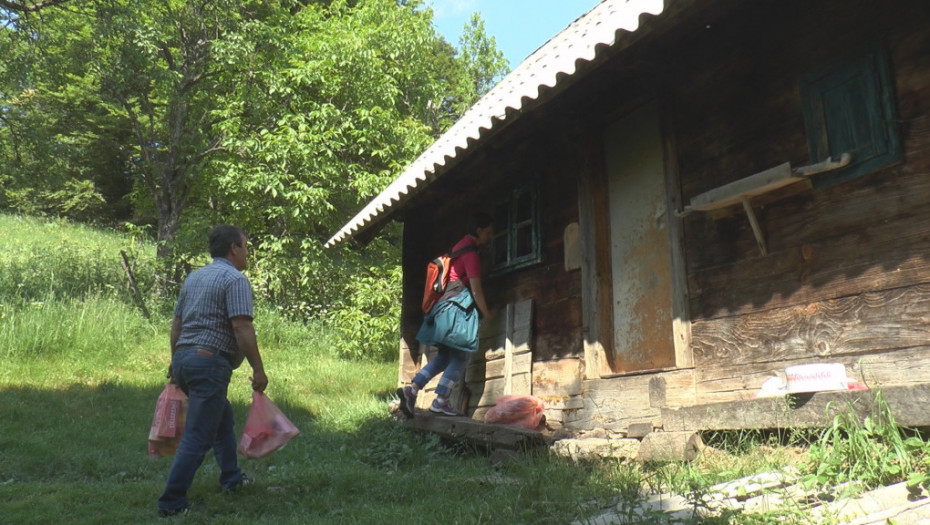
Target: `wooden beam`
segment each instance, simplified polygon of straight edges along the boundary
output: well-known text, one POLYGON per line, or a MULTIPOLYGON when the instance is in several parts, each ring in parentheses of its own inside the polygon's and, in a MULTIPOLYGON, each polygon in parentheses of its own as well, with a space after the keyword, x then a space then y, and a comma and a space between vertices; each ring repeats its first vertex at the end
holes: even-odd
MULTIPOLYGON (((852 412, 861 418, 875 414, 877 390, 869 391, 829 392, 709 404, 676 409, 663 409, 661 418, 664 429, 670 431, 799 428, 819 428, 829 426, 835 414, 852 412)), ((893 414, 898 425, 909 427, 921 427, 930 426, 930 414, 925 407, 930 406, 930 383, 912 386, 890 387, 881 388, 881 395, 893 414)))
POLYGON ((487 424, 464 417, 433 416, 419 413, 414 418, 406 420, 405 424, 406 428, 420 432, 437 434, 448 439, 469 443, 474 445, 515 450, 529 449, 548 445, 548 440, 541 432, 504 425, 487 424))
POLYGON ((767 255, 767 248, 764 234, 758 221, 754 211, 747 197, 742 197, 741 200, 743 207, 747 215, 747 217, 761 253, 763 256, 767 255))
POLYGON ((682 202, 680 175, 678 160, 678 145, 674 111, 668 101, 674 98, 670 95, 662 95, 658 99, 663 151, 663 163, 666 186, 667 224, 670 246, 672 290, 672 324, 676 366, 680 368, 688 368, 693 366, 693 354, 691 348, 691 316, 688 305, 687 261, 684 246, 684 235, 680 213, 682 202))
POLYGON ((793 174, 790 163, 782 164, 747 177, 732 182, 705 192, 692 198, 685 211, 711 211, 739 203, 743 199, 763 194, 799 181, 804 179, 793 174))
POLYGON ((583 165, 579 177, 578 198, 580 243, 582 254, 582 323, 585 375, 587 379, 597 378, 611 373, 611 363, 613 351, 612 304, 611 294, 604 292, 613 288, 609 256, 609 204, 607 200, 607 183, 603 147, 599 136, 585 135, 580 140, 583 165))

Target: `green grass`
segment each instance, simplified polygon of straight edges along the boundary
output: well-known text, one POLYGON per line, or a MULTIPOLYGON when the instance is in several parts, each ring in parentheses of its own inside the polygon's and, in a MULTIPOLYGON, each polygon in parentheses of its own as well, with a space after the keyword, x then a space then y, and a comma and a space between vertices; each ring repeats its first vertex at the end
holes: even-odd
MULTIPOLYGON (((437 439, 408 432, 387 410, 397 378, 395 365, 339 360, 327 346, 325 333, 318 329, 263 325, 260 313, 256 320, 270 382, 267 393, 303 432, 284 449, 259 460, 243 460, 245 470, 260 482, 232 497, 222 495, 216 483, 217 469, 208 456, 189 495, 197 508, 186 523, 488 523, 565 523, 575 517, 576 496, 598 493, 597 476, 545 457, 528 458, 499 471, 481 454, 444 447, 437 439), (302 342, 290 342, 298 330, 304 330, 302 342)), ((154 403, 162 386, 168 361, 166 321, 147 323, 129 306, 97 297, 82 302, 29 304, 12 310, 1 326, 8 343, 0 388, 0 512, 4 523, 51 523, 66 515, 68 523, 142 523, 154 521, 155 501, 162 490, 171 460, 152 461, 146 455, 146 439, 154 403)), ((247 368, 236 372, 229 391, 240 430, 250 397, 247 368)))
POLYGON ((26 217, 0 214, 0 289, 0 300, 5 303, 76 297, 81 299, 88 294, 103 293, 131 301, 126 278, 120 263, 122 249, 134 265, 140 288, 148 291, 153 281, 154 248, 139 239, 126 235, 120 235, 59 220, 44 220, 26 217))
MULTIPOLYGON (((592 516, 621 499, 634 500, 645 490, 700 496, 711 485, 792 463, 806 465, 795 443, 760 433, 724 433, 706 438, 714 451, 692 464, 645 465, 617 460, 575 464, 544 454, 531 454, 501 466, 493 464, 483 451, 445 444, 435 437, 410 432, 387 412, 396 384, 396 364, 340 359, 329 330, 316 323, 294 323, 267 305, 257 311, 255 323, 270 382, 267 392, 302 432, 283 449, 258 460, 242 460, 244 470, 258 482, 232 496, 221 494, 212 455, 207 457, 189 494, 194 510, 183 523, 274 524, 443 523, 566 524, 592 516)), ((164 384, 169 359, 168 336, 172 298, 152 299, 153 318, 145 320, 125 290, 118 250, 132 248, 143 282, 152 282, 153 248, 128 236, 57 222, 0 215, 0 409, 0 523, 165 523, 155 517, 155 503, 164 486, 171 459, 150 460, 145 452, 154 403, 164 384), (15 267, 14 278, 4 270, 15 267)), ((814 451, 829 471, 818 471, 815 464, 804 467, 825 485, 856 472, 904 463, 881 446, 893 441, 895 455, 903 448, 886 418, 880 430, 856 428, 851 420, 839 419, 814 451), (841 452, 848 435, 854 435, 858 459, 841 452)), ((234 374, 229 393, 240 432, 251 394, 248 365, 234 374)), ((904 442, 918 472, 914 485, 927 485, 927 445, 913 437, 904 442)), ((731 513, 703 523, 767 523, 772 516, 731 513)), ((674 523, 662 515, 654 515, 647 523, 674 523)), ((877 479, 894 481, 907 473, 900 471, 877 479)))
MULTIPOLYGON (((0 215, 0 264, 13 270, 0 276, 0 427, 0 523, 156 523, 155 508, 170 466, 170 459, 150 460, 146 453, 148 427, 169 361, 168 338, 170 303, 154 305, 152 319, 144 319, 126 292, 118 250, 131 248, 145 282, 154 249, 127 236, 60 222, 0 215)), ((254 321, 270 381, 267 393, 302 431, 282 450, 258 460, 242 460, 244 469, 259 482, 231 497, 220 493, 215 462, 208 456, 189 494, 196 510, 184 519, 186 523, 567 523, 579 515, 578 502, 608 495, 607 476, 596 470, 582 469, 545 456, 530 457, 496 468, 482 452, 443 445, 436 437, 409 432, 387 412, 396 384, 396 364, 340 359, 330 342, 335 338, 323 326, 290 322, 270 307, 261 307, 254 321)), ((251 395, 247 365, 234 374, 229 393, 240 431, 251 395)))

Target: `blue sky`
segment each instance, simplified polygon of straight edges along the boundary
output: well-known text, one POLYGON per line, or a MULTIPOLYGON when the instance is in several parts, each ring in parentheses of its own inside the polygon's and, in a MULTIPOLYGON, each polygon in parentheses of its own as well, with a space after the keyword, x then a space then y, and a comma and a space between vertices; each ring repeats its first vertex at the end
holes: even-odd
POLYGON ((498 48, 503 51, 513 69, 529 55, 573 21, 599 3, 601 0, 426 0, 434 9, 434 24, 439 32, 449 42, 457 47, 464 26, 474 12, 479 12, 484 20, 487 34, 494 37, 498 48))

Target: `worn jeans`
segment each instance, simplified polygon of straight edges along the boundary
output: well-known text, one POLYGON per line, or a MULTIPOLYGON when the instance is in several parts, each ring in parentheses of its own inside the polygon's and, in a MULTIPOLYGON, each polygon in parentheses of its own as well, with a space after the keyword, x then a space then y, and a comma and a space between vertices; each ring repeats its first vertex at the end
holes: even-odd
POLYGON ((196 472, 202 463, 208 450, 213 448, 215 458, 221 471, 219 481, 223 489, 234 489, 241 483, 242 473, 237 462, 237 444, 234 432, 234 417, 232 408, 227 398, 227 389, 233 372, 228 360, 219 353, 192 348, 176 350, 172 360, 172 375, 179 386, 189 396, 185 429, 170 471, 164 492, 158 501, 158 509, 163 510, 179 510, 187 504, 187 492, 193 481, 196 472))
POLYGON ((438 396, 447 397, 455 383, 461 379, 470 357, 468 352, 447 347, 440 345, 436 356, 422 369, 414 377, 413 382, 420 388, 424 387, 436 374, 443 373, 435 391, 438 396))

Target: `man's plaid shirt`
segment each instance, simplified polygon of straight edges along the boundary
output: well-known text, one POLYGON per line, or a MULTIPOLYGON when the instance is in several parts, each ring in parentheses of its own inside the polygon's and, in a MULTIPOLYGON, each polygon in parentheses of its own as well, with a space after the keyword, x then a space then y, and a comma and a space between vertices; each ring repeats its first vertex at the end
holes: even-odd
POLYGON ((178 349, 187 347, 206 348, 220 351, 233 355, 239 354, 238 348, 232 328, 231 318, 238 316, 253 317, 253 297, 249 280, 225 258, 215 258, 212 263, 192 272, 185 280, 175 310, 175 315, 181 319, 181 333, 176 345, 178 349))

